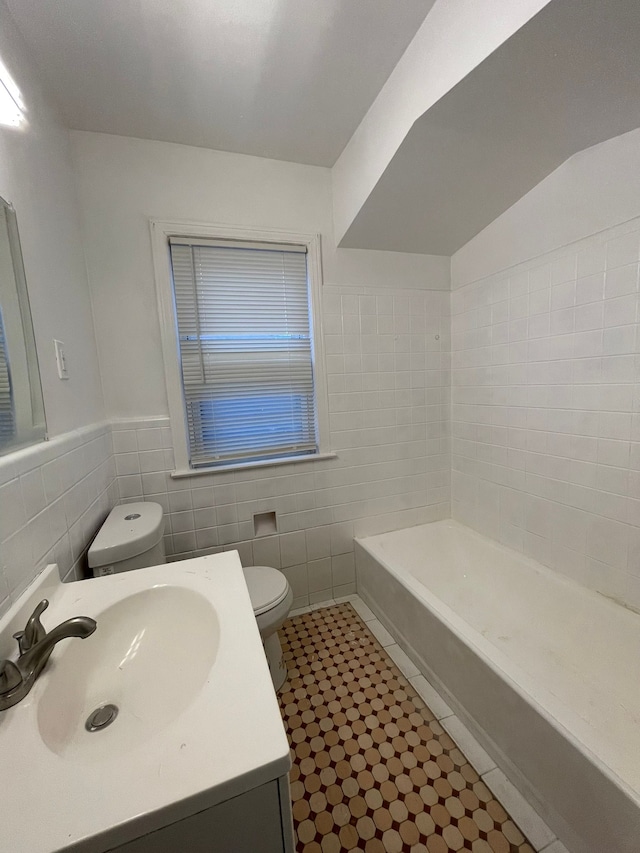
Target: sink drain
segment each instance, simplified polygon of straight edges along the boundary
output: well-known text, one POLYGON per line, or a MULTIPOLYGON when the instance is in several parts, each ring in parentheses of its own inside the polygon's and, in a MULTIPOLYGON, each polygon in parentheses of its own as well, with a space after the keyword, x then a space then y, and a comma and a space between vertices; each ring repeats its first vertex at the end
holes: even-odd
POLYGON ((92 732, 101 730, 109 726, 116 718, 119 711, 118 707, 112 704, 106 704, 95 709, 86 720, 85 727, 87 731, 92 732))

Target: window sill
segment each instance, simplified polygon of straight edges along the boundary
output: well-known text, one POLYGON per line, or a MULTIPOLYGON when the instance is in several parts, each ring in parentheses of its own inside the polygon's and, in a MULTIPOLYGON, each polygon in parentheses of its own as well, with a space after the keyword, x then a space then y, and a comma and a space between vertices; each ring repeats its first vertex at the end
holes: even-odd
POLYGON ((270 460, 246 462, 231 463, 227 465, 194 469, 184 469, 176 470, 170 473, 171 479, 178 479, 204 475, 210 475, 218 473, 226 473, 232 471, 279 466, 289 464, 296 464, 327 460, 337 458, 337 453, 333 452, 327 452, 308 456, 275 458, 270 460))

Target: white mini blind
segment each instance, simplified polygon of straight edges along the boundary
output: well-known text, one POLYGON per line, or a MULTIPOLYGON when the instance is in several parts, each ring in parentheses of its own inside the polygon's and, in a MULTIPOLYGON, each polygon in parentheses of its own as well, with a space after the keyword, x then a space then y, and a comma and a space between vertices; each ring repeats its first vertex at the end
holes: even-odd
POLYGON ((170 249, 185 407, 191 467, 198 467, 305 454, 317 453, 316 414, 307 267, 304 247, 233 243, 171 237, 170 249))
POLYGON ((15 419, 8 358, 2 313, 0 308, 0 447, 9 445, 15 438, 16 434, 15 419))

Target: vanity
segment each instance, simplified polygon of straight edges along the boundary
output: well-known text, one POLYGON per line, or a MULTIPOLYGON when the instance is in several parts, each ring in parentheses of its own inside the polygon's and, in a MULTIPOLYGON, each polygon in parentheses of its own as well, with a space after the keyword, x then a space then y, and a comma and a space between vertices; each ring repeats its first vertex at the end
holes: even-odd
POLYGON ((84 639, 74 637, 60 641, 27 697, 0 714, 0 761, 4 778, 0 846, 15 853, 107 853, 172 853, 187 850, 191 853, 293 853, 294 847, 288 779, 290 764, 289 748, 237 551, 220 554, 62 585, 55 564, 47 568, 0 622, 0 659, 16 658, 15 632, 22 630, 41 599, 51 602, 41 619, 48 631, 71 617, 84 616, 97 621, 97 629, 84 639))

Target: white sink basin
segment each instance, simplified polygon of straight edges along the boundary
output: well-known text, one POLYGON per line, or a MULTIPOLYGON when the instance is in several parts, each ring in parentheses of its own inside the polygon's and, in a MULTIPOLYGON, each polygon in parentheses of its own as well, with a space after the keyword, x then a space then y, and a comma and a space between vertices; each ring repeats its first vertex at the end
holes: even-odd
POLYGON ((12 633, 22 628, 36 603, 46 596, 51 605, 41 618, 47 631, 71 616, 85 615, 96 619, 97 630, 87 639, 61 640, 28 697, 0 715, 0 764, 3 776, 1 847, 14 853, 51 853, 69 848, 78 853, 100 853, 287 774, 290 764, 289 749, 237 552, 227 553, 69 584, 60 584, 56 566, 49 567, 0 622, 0 657, 15 656, 12 633), (89 732, 84 725, 91 713, 106 704, 117 706, 118 714, 107 727, 89 732))
POLYGON ((115 752, 126 752, 164 728, 193 702, 205 683, 216 657, 220 635, 218 619, 213 606, 201 594, 176 586, 155 586, 123 599, 96 615, 99 630, 82 642, 65 641, 52 660, 37 711, 40 734, 50 749, 71 760, 92 761, 115 752), (107 704, 116 706, 119 714, 108 728, 90 733, 84 726, 88 716, 96 709, 107 704))

